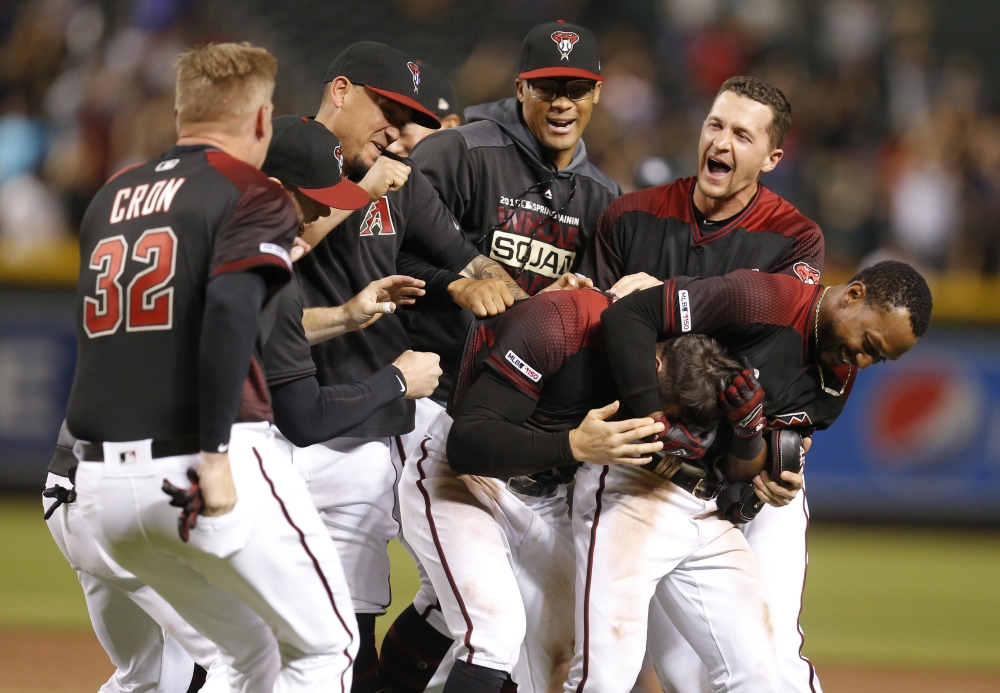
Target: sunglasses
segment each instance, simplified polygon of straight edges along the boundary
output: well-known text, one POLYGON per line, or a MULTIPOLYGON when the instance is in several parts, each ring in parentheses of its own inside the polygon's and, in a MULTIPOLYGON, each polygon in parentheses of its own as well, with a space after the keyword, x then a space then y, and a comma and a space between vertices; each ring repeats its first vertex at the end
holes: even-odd
POLYGON ((575 102, 591 98, 595 89, 595 82, 587 79, 564 80, 548 79, 532 79, 527 81, 528 90, 532 97, 540 101, 551 102, 563 95, 575 102))

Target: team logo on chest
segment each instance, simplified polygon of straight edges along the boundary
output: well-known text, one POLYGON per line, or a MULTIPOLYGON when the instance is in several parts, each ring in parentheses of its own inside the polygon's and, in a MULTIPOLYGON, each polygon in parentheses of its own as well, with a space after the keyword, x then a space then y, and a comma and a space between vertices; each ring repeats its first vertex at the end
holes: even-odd
POLYGON ((411 73, 414 89, 414 93, 419 93, 418 90, 420 83, 420 73, 419 66, 413 62, 408 62, 407 66, 411 73))
POLYGON ((389 206, 386 197, 384 196, 378 200, 371 203, 366 213, 361 225, 360 236, 387 235, 395 235, 395 231, 389 206))
POLYGON ((556 31, 551 36, 552 40, 556 43, 558 49, 561 54, 561 60, 569 60, 569 56, 573 49, 575 44, 579 39, 578 33, 570 32, 566 32, 556 31))

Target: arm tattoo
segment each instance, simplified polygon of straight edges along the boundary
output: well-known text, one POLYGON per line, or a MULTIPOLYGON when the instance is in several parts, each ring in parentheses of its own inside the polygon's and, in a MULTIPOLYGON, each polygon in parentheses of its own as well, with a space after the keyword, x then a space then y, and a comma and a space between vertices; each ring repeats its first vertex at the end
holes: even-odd
POLYGON ((529 298, 523 290, 497 262, 483 255, 477 255, 459 274, 471 279, 481 280, 498 279, 506 284, 513 297, 517 300, 529 298))

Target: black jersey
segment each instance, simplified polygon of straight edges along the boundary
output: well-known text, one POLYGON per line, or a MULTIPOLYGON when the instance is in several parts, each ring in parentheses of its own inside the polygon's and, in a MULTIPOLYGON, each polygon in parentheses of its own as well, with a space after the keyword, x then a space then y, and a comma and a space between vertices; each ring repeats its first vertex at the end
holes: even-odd
MULTIPOLYGON (((402 249, 436 266, 456 271, 463 269, 479 254, 467 240, 454 217, 441 201, 431 185, 410 160, 394 157, 413 167, 410 176, 403 187, 354 212, 296 265, 305 308, 343 305, 372 281, 396 273, 396 256, 402 249)), ((411 345, 399 315, 386 314, 366 329, 345 334, 312 347, 312 356, 317 368, 317 377, 321 385, 355 382, 366 378, 394 360, 411 345)), ((382 408, 364 424, 347 433, 350 437, 376 437, 400 435, 412 430, 414 423, 413 400, 399 399, 382 408)))
POLYGON ((302 322, 303 311, 302 296, 298 281, 294 279, 274 295, 261 314, 261 326, 257 349, 265 372, 268 385, 274 386, 315 375, 318 371, 312 358, 311 349, 302 322))
POLYGON ((664 285, 636 293, 618 302, 603 315, 609 357, 619 385, 632 410, 646 414, 661 409, 655 373, 643 364, 654 360, 656 340, 689 333, 702 334, 715 338, 734 358, 747 357, 760 374, 759 379, 765 391, 764 412, 770 428, 795 427, 807 433, 830 426, 841 413, 855 379, 856 370, 847 366, 823 367, 826 386, 838 390, 846 384, 844 395, 839 397, 824 392, 819 385, 818 366, 813 358, 815 309, 824 287, 808 284, 788 275, 742 270, 714 278, 680 277, 666 281, 664 285))
MULTIPOLYGON (((253 269, 262 273, 273 291, 291 277, 290 249, 298 227, 293 206, 284 191, 253 167, 209 146, 176 147, 163 156, 119 173, 98 192, 88 208, 81 227, 81 265, 77 296, 78 362, 67 410, 68 430, 77 438, 94 441, 121 441, 199 434, 198 354, 207 282, 219 274, 253 269)), ((237 421, 263 420, 269 417, 269 405, 260 367, 254 358, 237 421)))
POLYGON ((717 276, 741 269, 790 274, 809 284, 818 283, 824 260, 824 240, 820 228, 786 201, 761 185, 748 205, 733 218, 716 224, 701 221, 692 200, 696 178, 691 177, 660 186, 624 195, 613 202, 602 215, 593 241, 584 258, 580 271, 593 278, 596 286, 607 289, 623 276, 643 272, 662 280, 680 276, 717 276))

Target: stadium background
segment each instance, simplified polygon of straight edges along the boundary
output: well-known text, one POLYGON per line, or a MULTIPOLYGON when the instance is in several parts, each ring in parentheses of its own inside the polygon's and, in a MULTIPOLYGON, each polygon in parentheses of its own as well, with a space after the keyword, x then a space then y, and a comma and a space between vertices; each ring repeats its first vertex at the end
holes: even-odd
MULTIPOLYGON (((826 284, 849 278, 858 266, 889 256, 911 261, 931 277, 936 309, 930 332, 904 361, 865 372, 834 431, 819 434, 808 462, 813 525, 805 611, 806 653, 818 662, 826 691, 1000 692, 1000 235, 1000 4, 992 0, 425 0, 3 0, 0 11, 0 693, 95 691, 111 667, 89 629, 82 593, 43 525, 38 495, 68 393, 74 362, 72 295, 78 261, 75 233, 90 197, 115 169, 163 152, 172 142, 172 59, 185 45, 204 40, 248 40, 266 46, 280 58, 276 113, 314 113, 326 64, 351 41, 383 40, 450 73, 462 107, 511 95, 520 40, 532 25, 557 18, 584 23, 598 34, 607 83, 585 137, 591 159, 629 191, 694 173, 697 131, 719 84, 730 74, 752 73, 783 88, 793 106, 793 126, 780 167, 763 182, 821 223, 827 242, 826 284)), ((397 551, 394 609, 404 607, 415 588, 412 565, 397 551)))

